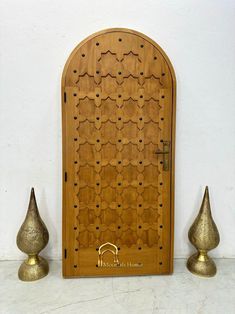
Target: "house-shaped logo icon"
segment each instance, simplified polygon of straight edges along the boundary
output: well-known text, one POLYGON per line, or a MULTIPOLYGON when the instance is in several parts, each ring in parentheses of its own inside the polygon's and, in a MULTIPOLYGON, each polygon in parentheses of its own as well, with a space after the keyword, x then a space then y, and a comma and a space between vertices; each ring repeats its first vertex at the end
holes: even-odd
POLYGON ((98 252, 98 267, 106 266, 105 265, 104 256, 107 252, 111 252, 113 255, 113 263, 115 266, 119 266, 120 265, 118 257, 118 247, 115 245, 109 242, 106 242, 99 247, 98 252))

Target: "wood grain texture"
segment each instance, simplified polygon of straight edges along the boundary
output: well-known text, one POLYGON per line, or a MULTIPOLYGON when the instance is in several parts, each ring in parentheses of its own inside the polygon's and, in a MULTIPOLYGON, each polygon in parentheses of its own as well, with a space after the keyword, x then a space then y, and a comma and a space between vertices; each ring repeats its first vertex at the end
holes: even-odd
POLYGON ((92 276, 104 276, 158 274, 170 274, 173 270, 173 231, 174 209, 174 154, 175 120, 175 96, 176 88, 174 70, 167 56, 157 44, 143 34, 127 29, 108 29, 92 35, 77 46, 69 58, 65 66, 62 79, 63 152, 63 277, 92 276), (169 171, 163 171, 163 155, 158 155, 154 152, 163 150, 163 141, 171 142, 169 155, 170 167, 169 171), (108 242, 106 250, 102 256, 104 262, 101 268, 99 262, 99 247, 108 242))

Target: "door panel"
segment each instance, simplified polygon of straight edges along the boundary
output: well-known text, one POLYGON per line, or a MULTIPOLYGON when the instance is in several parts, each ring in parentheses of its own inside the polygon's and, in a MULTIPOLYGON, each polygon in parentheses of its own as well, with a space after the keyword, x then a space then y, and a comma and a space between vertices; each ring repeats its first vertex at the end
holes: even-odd
POLYGON ((64 69, 62 81, 63 149, 63 271, 64 277, 89 276, 107 276, 153 274, 167 274, 172 272, 173 250, 174 164, 175 87, 174 71, 167 57, 160 47, 146 36, 134 31, 123 29, 110 29, 91 36, 78 45, 69 58, 64 69))

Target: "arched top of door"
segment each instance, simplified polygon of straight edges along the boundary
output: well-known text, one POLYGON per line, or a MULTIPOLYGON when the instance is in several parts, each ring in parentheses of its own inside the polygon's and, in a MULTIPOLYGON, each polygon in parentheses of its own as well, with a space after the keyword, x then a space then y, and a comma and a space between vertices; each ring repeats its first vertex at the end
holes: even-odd
MULTIPOLYGON (((62 77, 62 87, 65 86, 65 81, 68 68, 71 62, 76 56, 76 55, 81 48, 87 43, 103 35, 114 33, 132 34, 137 36, 137 37, 141 38, 149 43, 154 47, 156 48, 163 58, 167 65, 169 69, 169 71, 171 75, 173 86, 174 92, 176 88, 176 78, 174 69, 170 60, 164 50, 153 40, 144 34, 140 32, 131 29, 123 28, 108 28, 110 29, 105 29, 92 34, 80 42, 74 49, 71 53, 64 67, 62 77)), ((119 38, 118 39, 121 43, 122 39, 123 38, 119 38)), ((95 45, 99 45, 98 41, 95 45)), ((143 45, 140 47, 143 48, 143 45)), ((111 50, 110 53, 112 53, 111 50)))

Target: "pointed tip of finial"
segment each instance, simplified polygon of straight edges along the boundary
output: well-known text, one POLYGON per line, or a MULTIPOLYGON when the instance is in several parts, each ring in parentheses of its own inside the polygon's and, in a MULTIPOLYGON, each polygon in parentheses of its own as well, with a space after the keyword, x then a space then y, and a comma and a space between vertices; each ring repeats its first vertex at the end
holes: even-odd
POLYGON ((205 190, 201 206, 201 210, 209 210, 210 212, 210 206, 209 193, 209 189, 207 185, 205 188, 205 190))
POLYGON ((30 195, 31 193, 30 198, 35 198, 35 196, 34 187, 31 188, 31 191, 30 195))
POLYGON ((37 208, 37 204, 35 194, 34 189, 32 186, 30 195, 29 206, 30 208, 35 207, 37 208))

